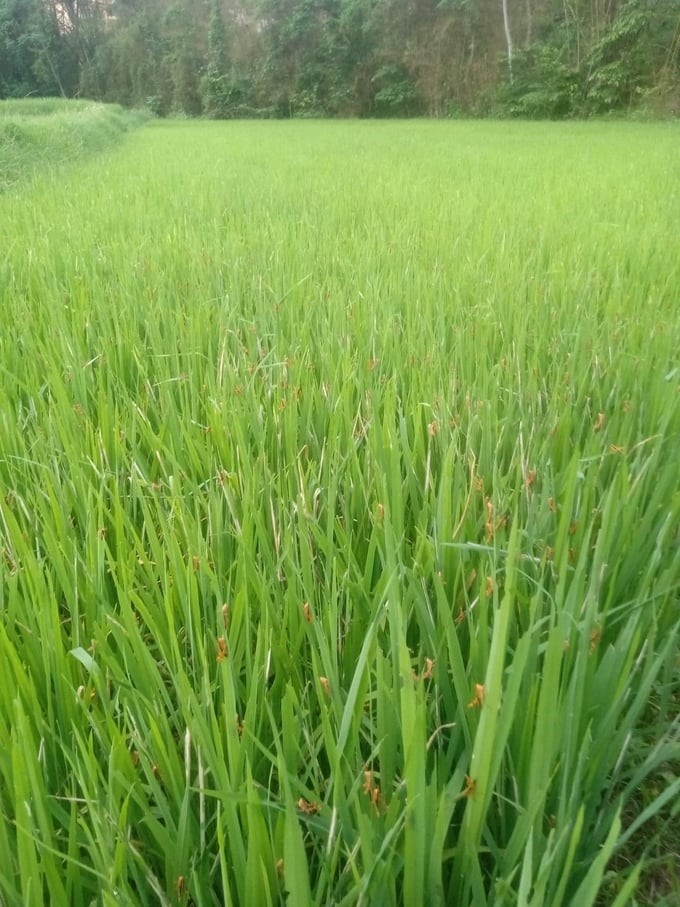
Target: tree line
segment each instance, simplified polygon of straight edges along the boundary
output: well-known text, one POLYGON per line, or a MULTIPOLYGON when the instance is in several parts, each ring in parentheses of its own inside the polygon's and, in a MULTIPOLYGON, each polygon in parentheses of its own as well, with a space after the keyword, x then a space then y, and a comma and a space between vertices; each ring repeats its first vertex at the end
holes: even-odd
POLYGON ((623 112, 641 107, 660 113, 680 114, 680 10, 677 0, 0 0, 0 98, 34 95, 80 96, 148 108, 157 115, 228 117, 348 116, 371 117, 490 115, 558 118, 623 112))

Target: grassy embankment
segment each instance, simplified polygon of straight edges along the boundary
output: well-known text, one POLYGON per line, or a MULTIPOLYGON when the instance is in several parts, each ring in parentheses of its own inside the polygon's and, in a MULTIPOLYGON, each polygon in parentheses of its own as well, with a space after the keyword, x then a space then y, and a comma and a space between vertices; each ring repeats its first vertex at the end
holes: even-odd
POLYGON ((0 192, 30 176, 69 162, 81 160, 89 154, 107 149, 118 142, 126 131, 147 119, 147 115, 138 111, 126 111, 117 105, 106 105, 85 101, 66 101, 58 99, 24 99, 0 101, 0 192))
POLYGON ((668 830, 680 793, 677 642, 680 617, 680 381, 678 127, 629 124, 310 123, 156 123, 55 185, 40 181, 0 200, 0 364, 0 525, 2 556, 0 595, 0 901, 12 904, 221 903, 359 904, 628 905, 644 864, 646 902, 677 897, 677 835, 668 830))

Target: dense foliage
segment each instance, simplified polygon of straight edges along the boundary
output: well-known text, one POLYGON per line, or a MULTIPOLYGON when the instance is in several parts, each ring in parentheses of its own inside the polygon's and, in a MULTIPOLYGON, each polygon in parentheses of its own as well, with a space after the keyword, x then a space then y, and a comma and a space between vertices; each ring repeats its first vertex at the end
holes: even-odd
POLYGON ((119 105, 105 105, 84 101, 65 100, 54 98, 28 98, 0 101, 0 192, 22 182, 38 171, 44 173, 66 163, 85 159, 92 154, 107 149, 118 142, 128 130, 148 120, 148 115, 139 110, 123 110, 119 105))
POLYGON ((156 113, 224 118, 248 116, 453 116, 470 113, 545 117, 584 116, 641 107, 661 114, 680 111, 680 14, 676 0, 622 0, 572 4, 556 0, 223 0, 0 0, 0 97, 40 93, 81 94, 103 100, 148 107, 156 113))
POLYGON ((0 676, 0 903, 8 905, 264 905, 527 907, 629 907, 642 872, 658 874, 653 906, 680 904, 677 816, 680 803, 680 495, 677 465, 680 433, 678 123, 309 122, 154 122, 102 158, 13 189, 0 197, 0 676), (664 864, 650 865, 668 825, 664 864))

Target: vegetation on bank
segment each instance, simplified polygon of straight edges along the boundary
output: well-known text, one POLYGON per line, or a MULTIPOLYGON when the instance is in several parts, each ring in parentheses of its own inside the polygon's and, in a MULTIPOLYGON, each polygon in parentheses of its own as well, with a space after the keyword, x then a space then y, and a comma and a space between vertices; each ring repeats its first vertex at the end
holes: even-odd
POLYGON ((656 117, 680 114, 680 13, 676 0, 610 0, 606 3, 567 3, 557 0, 228 0, 0 0, 0 97, 39 94, 79 95, 132 106, 148 106, 155 114, 231 118, 254 117, 453 117, 473 115, 534 118, 578 118, 639 111, 656 117))
POLYGON ((645 872, 653 904, 677 903, 677 805, 680 788, 679 662, 680 512, 677 471, 680 432, 678 134, 676 124, 320 123, 185 123, 157 121, 106 157, 0 198, 0 398, 0 738, 0 899, 6 903, 317 904, 626 905, 645 872), (663 846, 675 859, 649 864, 663 846))
POLYGON ((0 191, 35 173, 71 161, 75 161, 115 145, 128 130, 149 118, 142 112, 126 111, 118 105, 105 105, 83 100, 29 99, 0 101, 0 191))

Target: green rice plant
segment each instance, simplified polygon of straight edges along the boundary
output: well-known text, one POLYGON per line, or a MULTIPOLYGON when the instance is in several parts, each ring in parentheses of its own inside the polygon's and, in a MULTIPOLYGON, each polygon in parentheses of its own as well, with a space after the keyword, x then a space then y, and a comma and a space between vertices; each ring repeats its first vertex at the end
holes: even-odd
POLYGON ((0 757, 0 903, 317 904, 622 905, 642 896, 651 858, 677 810, 680 752, 678 686, 680 494, 675 476, 680 434, 678 283, 675 124, 323 123, 153 123, 116 148, 62 171, 58 183, 38 177, 0 198, 0 389, 0 732, 7 744, 0 757))

